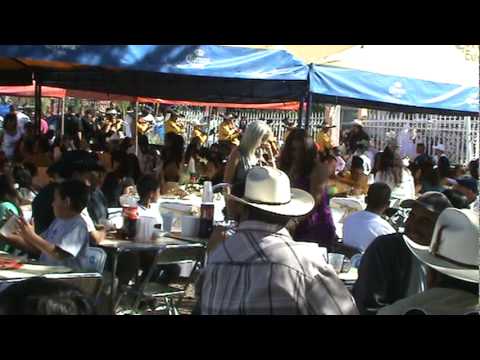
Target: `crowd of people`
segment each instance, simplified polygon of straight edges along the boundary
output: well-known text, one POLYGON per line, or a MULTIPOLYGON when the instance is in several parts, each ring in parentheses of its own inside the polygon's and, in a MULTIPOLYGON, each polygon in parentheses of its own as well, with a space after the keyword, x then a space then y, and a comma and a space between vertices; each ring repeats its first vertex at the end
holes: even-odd
MULTIPOLYGON (((186 139, 180 113, 170 108, 165 113, 165 137, 163 146, 150 144, 147 135, 152 129, 151 109, 145 108, 137 121, 138 151, 132 135, 134 117, 129 111, 125 120, 113 106, 100 118, 90 109, 79 116, 71 107, 65 115, 64 136, 59 134, 58 117, 46 117, 39 132, 27 117, 12 106, 10 113, 4 116, 0 160, 0 220, 3 224, 12 215, 18 216, 16 233, 0 239, 0 250, 9 253, 24 253, 50 264, 61 264, 81 270, 87 249, 105 240, 109 208, 120 207, 122 195, 138 195, 141 217, 154 217, 160 227, 163 219, 155 205, 161 195, 178 192, 178 184, 211 182, 215 185, 227 183, 225 216, 238 225, 233 236, 221 227, 215 229, 209 241, 209 260, 197 283, 198 314, 356 314, 405 312, 417 303, 397 307, 397 302, 439 286, 457 289, 470 307, 473 294, 478 295, 478 268, 476 289, 471 277, 446 274, 416 253, 416 248, 407 241, 429 246, 434 235, 452 243, 447 231, 435 232, 437 220, 441 218, 447 229, 451 224, 441 216, 445 210, 458 209, 460 218, 478 210, 478 159, 471 161, 466 168, 451 168, 444 145, 436 145, 434 157, 428 156, 424 144, 417 144, 417 156, 413 159, 401 158, 396 140, 389 141, 384 149, 374 149, 361 121, 355 120, 350 131, 343 132, 339 146, 333 147, 329 132, 333 128, 326 123, 315 140, 306 130, 290 125, 285 139, 277 139, 267 122, 241 120, 238 125, 235 114, 226 114, 218 129, 218 143, 208 144, 208 135, 201 124, 196 125, 191 139, 186 139), (326 248, 329 253, 345 251, 349 254, 360 254, 359 278, 351 294, 322 256, 321 248, 326 248), (347 217, 343 225, 343 237, 339 239, 330 204, 332 197, 365 197, 366 208, 347 217), (392 208, 411 208, 403 234, 387 221, 392 208), (32 221, 24 219, 21 205, 32 204, 32 221)), ((125 283, 132 277, 128 266, 118 271, 130 274, 122 277, 125 283)), ((149 259, 135 259, 129 256, 130 261, 145 265, 149 259)), ((467 260, 460 258, 455 262, 466 264, 467 260)), ((459 247, 471 245, 458 242, 459 247)))

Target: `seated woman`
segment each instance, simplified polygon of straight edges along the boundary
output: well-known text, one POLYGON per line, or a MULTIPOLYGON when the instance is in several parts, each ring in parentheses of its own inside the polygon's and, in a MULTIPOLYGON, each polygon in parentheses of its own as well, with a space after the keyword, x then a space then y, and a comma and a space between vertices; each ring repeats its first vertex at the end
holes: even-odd
MULTIPOLYGON (((22 212, 20 206, 20 199, 18 194, 15 188, 11 177, 7 175, 0 175, 0 227, 13 215, 22 216, 22 212)), ((0 239, 0 251, 12 253, 15 251, 15 247, 0 239)))
POLYGON ((120 207, 119 199, 123 192, 124 188, 122 182, 126 178, 131 178, 134 182, 140 177, 140 170, 137 158, 132 154, 127 154, 117 151, 112 154, 112 171, 106 175, 101 189, 106 199, 108 207, 120 207))
POLYGON ((369 187, 368 182, 368 176, 364 172, 364 166, 362 158, 358 156, 354 156, 352 159, 350 171, 345 173, 339 173, 336 177, 336 181, 337 187, 341 188, 346 191, 339 191, 340 193, 344 192, 348 194, 355 195, 366 195, 369 187))
POLYGON ((38 193, 34 188, 33 183, 33 179, 31 174, 29 170, 22 166, 15 166, 13 169, 13 176, 15 181, 18 185, 18 189, 19 197, 21 200, 21 205, 30 204, 38 193))
POLYGON ((165 135, 165 144, 163 153, 162 153, 164 181, 177 183, 181 181, 183 167, 184 141, 183 137, 172 132, 170 132, 165 135))
MULTIPOLYGON (((293 129, 288 136, 283 149, 280 155, 279 165, 280 169, 289 175, 292 187, 299 188, 310 193, 315 198, 315 206, 311 213, 303 217, 291 221, 289 225, 289 229, 295 240, 302 241, 315 242, 332 250, 336 238, 335 227, 329 205, 329 197, 327 191, 327 185, 329 174, 329 168, 328 161, 322 162, 318 161, 318 154, 316 145, 312 137, 308 136, 307 132, 303 129, 293 129)), ((334 161, 332 170, 335 175, 336 160, 334 161)))
POLYGON ((419 178, 420 188, 419 193, 423 194, 423 193, 431 191, 443 192, 447 188, 442 185, 443 182, 438 169, 434 167, 433 161, 427 159, 422 165, 419 171, 419 175, 417 171, 419 178))
POLYGON ((200 161, 201 139, 198 137, 194 137, 191 141, 187 148, 185 152, 184 161, 184 166, 188 172, 191 176, 199 172, 200 161))
POLYGON ((413 177, 410 172, 403 163, 398 153, 388 147, 387 146, 380 156, 378 167, 375 177, 375 182, 380 182, 388 184, 392 191, 392 199, 402 200, 407 199, 415 199, 415 186, 413 177))
POLYGON ((259 120, 249 123, 238 147, 234 149, 229 157, 225 171, 224 182, 231 184, 245 182, 247 170, 259 164, 259 161, 263 158, 262 153, 266 152, 271 159, 270 166, 275 166, 273 153, 272 152, 270 143, 273 137, 273 132, 266 122, 259 120))

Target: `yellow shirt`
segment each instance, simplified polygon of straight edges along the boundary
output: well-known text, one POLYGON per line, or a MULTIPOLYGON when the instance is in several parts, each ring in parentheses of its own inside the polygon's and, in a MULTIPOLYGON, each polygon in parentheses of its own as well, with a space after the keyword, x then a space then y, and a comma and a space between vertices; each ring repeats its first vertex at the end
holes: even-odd
POLYGON ((164 126, 165 128, 165 134, 172 132, 179 135, 182 135, 184 132, 185 131, 183 125, 171 119, 170 119, 166 121, 164 126))
POLYGON ((324 152, 325 150, 330 149, 332 148, 331 139, 328 133, 326 133, 322 131, 320 131, 317 135, 316 143, 318 144, 320 148, 319 149, 320 152, 324 152))
POLYGON ((207 139, 207 134, 203 133, 200 129, 194 128, 193 133, 193 137, 198 137, 200 140, 202 146, 206 141, 207 139))
POLYGON ((218 137, 219 141, 225 141, 233 143, 233 144, 238 146, 239 145, 238 134, 236 130, 236 129, 231 128, 230 124, 228 123, 222 122, 219 127, 218 132, 218 137))

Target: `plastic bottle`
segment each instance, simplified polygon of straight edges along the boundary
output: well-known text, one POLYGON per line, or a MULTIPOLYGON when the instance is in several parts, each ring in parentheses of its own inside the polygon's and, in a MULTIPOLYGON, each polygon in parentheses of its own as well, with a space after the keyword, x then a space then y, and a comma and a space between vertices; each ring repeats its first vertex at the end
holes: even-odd
POLYGON ((212 184, 209 180, 204 183, 204 186, 200 211, 200 221, 199 238, 209 238, 213 230, 214 210, 213 193, 212 188, 212 184))

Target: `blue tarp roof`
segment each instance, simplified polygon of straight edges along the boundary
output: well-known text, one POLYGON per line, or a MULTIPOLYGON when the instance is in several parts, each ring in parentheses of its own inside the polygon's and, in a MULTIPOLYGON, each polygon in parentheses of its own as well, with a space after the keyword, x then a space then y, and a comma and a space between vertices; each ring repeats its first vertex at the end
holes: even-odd
POLYGON ((353 47, 323 59, 320 64, 314 65, 310 74, 310 90, 317 100, 333 99, 339 103, 352 103, 359 106, 368 105, 399 110, 430 110, 450 112, 465 112, 474 113, 479 111, 479 81, 478 64, 466 58, 464 52, 454 45, 363 45, 353 47))
POLYGON ((100 67, 183 75, 219 77, 238 79, 276 80, 306 80, 308 72, 308 66, 285 50, 270 50, 234 47, 211 45, 1 45, 0 50, 0 56, 22 59, 28 59, 46 61, 54 61, 100 67))
POLYGON ((479 109, 479 87, 441 83, 395 76, 391 76, 352 69, 321 65, 316 65, 311 68, 310 91, 324 97, 334 97, 343 98, 344 103, 351 99, 358 102, 364 101, 379 105, 378 103, 389 104, 393 107, 395 106, 416 107, 424 109, 433 109, 451 111, 478 113, 479 109))
POLYGON ((296 100, 305 93, 309 67, 285 50, 268 50, 210 45, 55 45, 1 45, 0 50, 0 57, 17 59, 27 67, 36 70, 38 74, 37 80, 44 85, 74 89, 100 91, 120 94, 186 100, 228 102, 276 102, 296 100))

